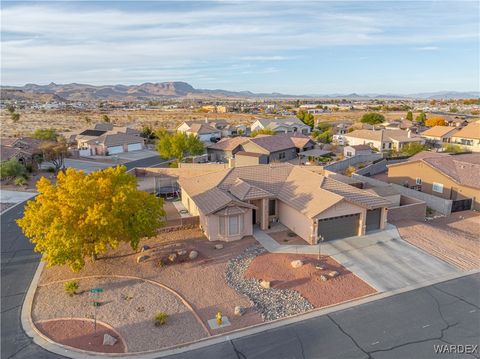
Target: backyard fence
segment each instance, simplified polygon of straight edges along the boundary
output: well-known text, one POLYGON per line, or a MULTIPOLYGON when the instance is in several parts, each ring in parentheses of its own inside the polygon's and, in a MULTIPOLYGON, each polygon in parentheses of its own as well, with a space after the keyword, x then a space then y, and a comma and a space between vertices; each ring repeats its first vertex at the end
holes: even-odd
POLYGON ((335 172, 340 172, 345 171, 348 167, 364 162, 373 161, 378 160, 383 158, 382 154, 377 153, 368 154, 358 155, 341 160, 328 165, 324 166, 324 169, 335 172))

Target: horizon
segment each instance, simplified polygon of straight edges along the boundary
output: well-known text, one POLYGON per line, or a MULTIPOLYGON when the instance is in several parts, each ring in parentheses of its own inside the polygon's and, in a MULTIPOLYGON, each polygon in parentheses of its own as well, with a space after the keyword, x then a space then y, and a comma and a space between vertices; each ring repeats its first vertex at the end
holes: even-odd
POLYGON ((359 2, 330 1, 320 2, 213 2, 209 1, 179 2, 134 2, 56 1, 18 2, 4 1, 1 6, 2 62, 2 86, 21 86, 25 84, 74 83, 96 85, 138 85, 144 83, 185 82, 197 89, 215 89, 296 95, 347 94, 387 94, 404 95, 435 92, 479 92, 479 3, 475 1, 359 2))

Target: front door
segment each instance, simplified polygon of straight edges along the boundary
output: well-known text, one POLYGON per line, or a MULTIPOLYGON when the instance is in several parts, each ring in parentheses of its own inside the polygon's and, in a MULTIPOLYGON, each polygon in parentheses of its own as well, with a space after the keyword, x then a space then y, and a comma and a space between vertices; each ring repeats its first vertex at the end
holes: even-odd
POLYGON ((252 209, 252 224, 256 224, 256 209, 252 209))

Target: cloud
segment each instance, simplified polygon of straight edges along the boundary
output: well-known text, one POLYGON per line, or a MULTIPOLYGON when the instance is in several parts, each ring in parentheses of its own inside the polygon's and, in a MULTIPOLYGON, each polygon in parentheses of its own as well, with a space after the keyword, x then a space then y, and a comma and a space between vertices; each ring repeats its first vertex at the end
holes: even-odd
POLYGON ((423 47, 419 47, 415 48, 415 50, 420 51, 436 51, 440 50, 440 48, 436 46, 425 46, 423 47))
POLYGON ((243 71, 260 74, 281 71, 280 67, 289 60, 308 57, 304 53, 334 47, 383 46, 407 45, 426 51, 433 51, 431 43, 470 41, 478 39, 478 6, 473 3, 462 3, 453 7, 448 3, 409 2, 405 4, 369 2, 364 3, 326 2, 279 2, 262 1, 254 2, 195 2, 187 6, 182 2, 85 2, 2 3, 2 75, 4 83, 16 84, 39 81, 50 82, 82 81, 98 83, 148 80, 213 78, 234 76, 243 71))

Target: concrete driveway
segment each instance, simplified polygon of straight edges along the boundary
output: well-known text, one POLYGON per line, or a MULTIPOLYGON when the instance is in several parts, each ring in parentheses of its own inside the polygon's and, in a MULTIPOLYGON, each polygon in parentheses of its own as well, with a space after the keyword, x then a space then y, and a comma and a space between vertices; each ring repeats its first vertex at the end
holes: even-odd
POLYGON ((122 160, 127 161, 131 161, 143 159, 158 155, 158 152, 149 150, 140 150, 136 151, 128 152, 116 154, 115 156, 122 160))
POLYGON ((257 228, 254 229, 254 236, 269 252, 278 253, 319 254, 319 249, 322 254, 331 256, 341 264, 380 292, 394 290, 417 284, 428 282, 455 273, 459 273, 458 269, 404 241, 400 236, 395 226, 389 224, 386 230, 368 234, 361 237, 353 237, 326 242, 319 245, 280 245, 267 234, 257 228))

